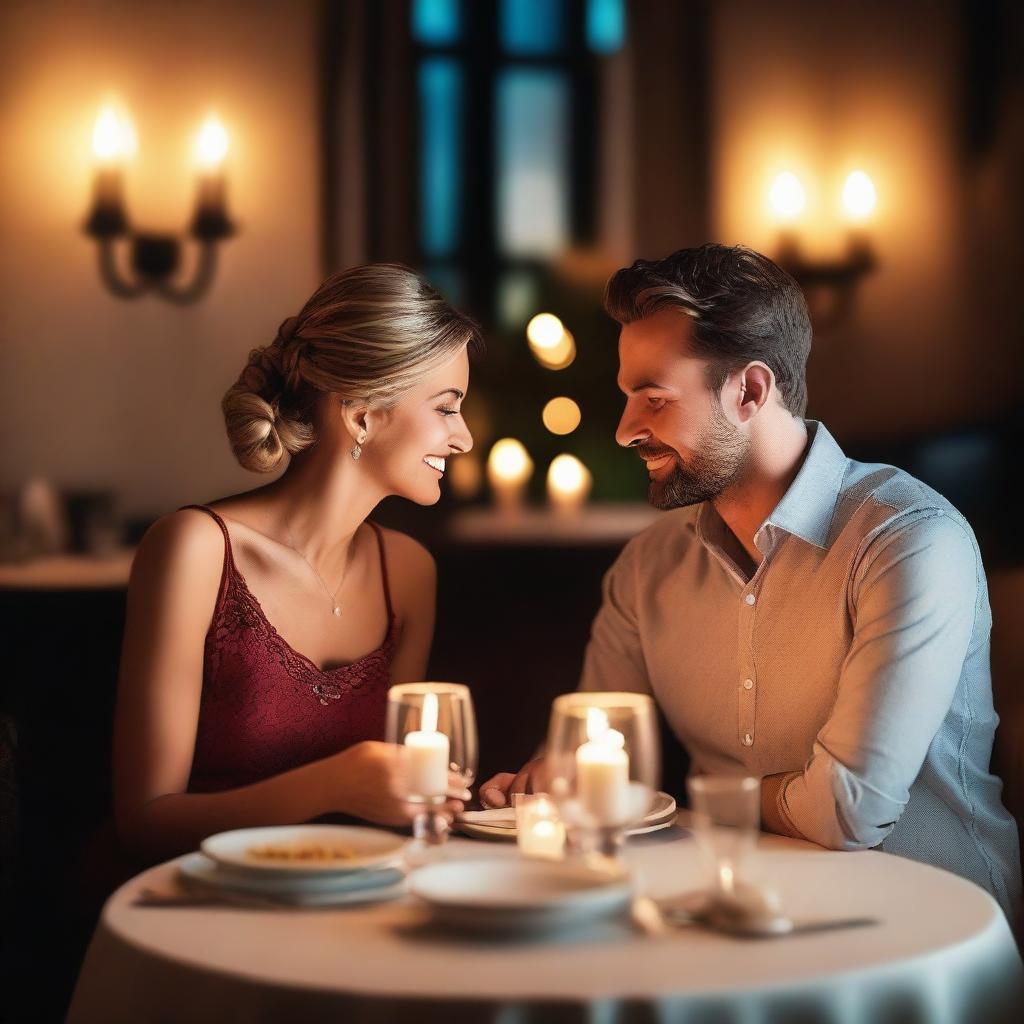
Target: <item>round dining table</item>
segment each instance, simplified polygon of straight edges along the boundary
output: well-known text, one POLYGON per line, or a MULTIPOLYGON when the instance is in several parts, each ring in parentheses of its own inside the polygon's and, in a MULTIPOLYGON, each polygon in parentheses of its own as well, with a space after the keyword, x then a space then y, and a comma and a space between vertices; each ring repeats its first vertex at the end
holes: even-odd
MULTIPOLYGON (((278 909, 223 904, 150 906, 136 902, 142 890, 173 887, 175 861, 150 869, 125 884, 108 900, 85 959, 67 1019, 71 1022, 304 1021, 530 1024, 581 1022, 589 1024, 795 1024, 799 1022, 969 1024, 1024 1020, 1024 970, 1006 918, 991 896, 969 881, 924 864, 879 852, 831 852, 801 841, 761 835, 751 877, 773 886, 793 919, 873 918, 873 925, 765 939, 738 938, 693 925, 652 930, 628 915, 573 931, 536 935, 486 935, 440 929, 415 897, 338 908, 278 909)), ((707 877, 700 852, 688 830, 678 827, 630 840, 626 853, 639 892, 657 899, 694 889, 707 877)), ((455 838, 438 854, 445 859, 518 857, 516 846, 455 838)))

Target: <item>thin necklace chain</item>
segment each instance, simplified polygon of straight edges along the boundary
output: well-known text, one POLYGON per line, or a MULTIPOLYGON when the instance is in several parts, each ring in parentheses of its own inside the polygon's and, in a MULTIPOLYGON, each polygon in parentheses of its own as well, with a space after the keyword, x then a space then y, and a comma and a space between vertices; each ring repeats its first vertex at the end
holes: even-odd
POLYGON ((329 596, 334 616, 340 616, 342 611, 336 600, 336 595, 344 583, 351 562, 352 552, 354 545, 354 534, 350 543, 342 576, 338 585, 333 592, 329 590, 323 579, 315 567, 295 544, 292 535, 289 524, 285 522, 286 530, 289 545, 304 561, 314 574, 324 591, 329 596))

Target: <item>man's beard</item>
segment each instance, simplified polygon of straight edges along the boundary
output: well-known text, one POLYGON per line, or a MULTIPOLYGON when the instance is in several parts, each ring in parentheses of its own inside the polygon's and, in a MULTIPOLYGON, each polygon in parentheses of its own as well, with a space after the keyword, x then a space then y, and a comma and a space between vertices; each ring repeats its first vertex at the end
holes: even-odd
MULTIPOLYGON (((713 422, 684 468, 678 460, 665 480, 652 479, 649 484, 648 499, 653 506, 662 510, 685 507, 713 499, 739 480, 747 465, 748 443, 740 431, 729 422, 722 413, 715 409, 713 422)), ((653 453, 646 445, 640 447, 640 453, 649 457, 653 453)))

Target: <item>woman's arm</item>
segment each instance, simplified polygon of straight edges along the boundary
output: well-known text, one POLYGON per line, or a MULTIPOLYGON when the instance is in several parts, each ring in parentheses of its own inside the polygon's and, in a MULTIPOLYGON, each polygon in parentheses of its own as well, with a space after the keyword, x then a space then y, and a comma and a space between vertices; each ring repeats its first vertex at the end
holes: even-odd
POLYGON ((243 826, 296 823, 337 810, 387 824, 403 824, 409 816, 400 798, 399 765, 394 749, 383 743, 361 743, 339 754, 245 787, 212 794, 186 793, 194 751, 202 683, 205 638, 217 599, 225 547, 219 527, 201 511, 180 511, 157 522, 145 536, 133 564, 115 718, 114 769, 115 814, 119 835, 131 850, 151 861, 194 849, 205 835, 243 826))

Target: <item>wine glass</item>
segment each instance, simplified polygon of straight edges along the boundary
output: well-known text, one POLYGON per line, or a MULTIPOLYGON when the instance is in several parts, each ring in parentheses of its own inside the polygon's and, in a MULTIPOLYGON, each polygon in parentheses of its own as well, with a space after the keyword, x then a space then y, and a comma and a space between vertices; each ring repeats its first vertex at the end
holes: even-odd
POLYGON ((413 835, 421 844, 436 845, 447 839, 448 823, 439 810, 452 790, 459 793, 469 788, 476 777, 478 752, 475 716, 469 687, 461 684, 441 682, 397 684, 389 689, 386 728, 386 741, 403 747, 405 796, 416 808, 413 823, 413 835))
POLYGON ((553 703, 545 760, 549 791, 557 799, 571 847, 585 853, 596 851, 617 863, 627 829, 640 821, 650 806, 660 778, 660 748, 653 700, 645 694, 618 692, 577 692, 559 696, 553 703))

